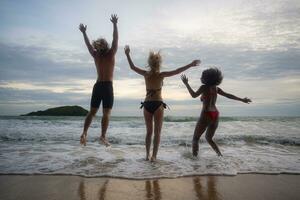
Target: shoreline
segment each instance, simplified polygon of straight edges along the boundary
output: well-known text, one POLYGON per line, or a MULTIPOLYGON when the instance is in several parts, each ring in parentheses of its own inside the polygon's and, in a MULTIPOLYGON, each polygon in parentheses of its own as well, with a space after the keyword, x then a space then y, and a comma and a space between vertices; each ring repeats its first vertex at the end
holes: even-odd
POLYGON ((197 177, 207 177, 211 176, 220 177, 234 177, 244 175, 268 175, 272 176, 283 175, 291 175, 300 176, 300 172, 239 172, 236 174, 216 174, 212 173, 200 174, 195 174, 176 176, 163 176, 143 177, 129 177, 121 176, 101 175, 100 176, 75 174, 57 173, 50 174, 44 173, 0 173, 0 177, 3 176, 58 176, 56 177, 64 176, 77 177, 90 179, 88 178, 95 178, 114 179, 118 179, 132 181, 146 180, 163 179, 171 179, 169 180, 176 179, 186 178, 197 177))
POLYGON ((195 176, 175 178, 164 178, 142 179, 137 180, 120 178, 96 177, 85 177, 69 175, 0 175, 0 199, 4 200, 9 199, 77 199, 81 200, 96 199, 155 199, 159 200, 168 199, 243 199, 290 199, 288 200, 298 199, 300 192, 297 186, 300 186, 300 175, 284 174, 275 175, 265 174, 239 174, 235 176, 211 175, 195 176))

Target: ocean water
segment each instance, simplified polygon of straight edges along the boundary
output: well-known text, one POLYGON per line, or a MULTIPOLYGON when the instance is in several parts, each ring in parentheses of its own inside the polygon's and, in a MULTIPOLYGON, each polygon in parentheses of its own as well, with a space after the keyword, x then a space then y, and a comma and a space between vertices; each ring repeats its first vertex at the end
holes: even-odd
POLYGON ((145 160, 145 149, 144 145, 145 133, 144 119, 140 117, 112 117, 107 135, 112 146, 107 148, 99 143, 100 125, 100 117, 96 118, 89 129, 87 147, 79 146, 79 138, 82 131, 84 117, 1 117, 0 119, 0 174, 58 174, 79 175, 89 177, 117 177, 137 179, 164 177, 174 178, 184 176, 213 174, 218 175, 235 175, 241 173, 265 173, 276 174, 285 173, 300 174, 300 117, 225 117, 220 119, 219 127, 214 138, 224 156, 219 158, 205 140, 204 134, 201 138, 199 156, 195 159, 191 153, 191 141, 197 118, 189 117, 166 117, 164 123, 161 136, 161 142, 158 154, 158 161, 154 163, 145 160))

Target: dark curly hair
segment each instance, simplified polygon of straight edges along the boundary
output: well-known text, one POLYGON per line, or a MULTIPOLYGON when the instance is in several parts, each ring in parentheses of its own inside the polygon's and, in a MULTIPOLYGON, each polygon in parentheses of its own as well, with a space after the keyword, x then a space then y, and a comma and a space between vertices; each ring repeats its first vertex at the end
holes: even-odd
POLYGON ((210 86, 222 84, 221 83, 223 79, 223 76, 221 71, 218 68, 214 67, 212 68, 207 69, 202 72, 201 81, 204 85, 210 86))

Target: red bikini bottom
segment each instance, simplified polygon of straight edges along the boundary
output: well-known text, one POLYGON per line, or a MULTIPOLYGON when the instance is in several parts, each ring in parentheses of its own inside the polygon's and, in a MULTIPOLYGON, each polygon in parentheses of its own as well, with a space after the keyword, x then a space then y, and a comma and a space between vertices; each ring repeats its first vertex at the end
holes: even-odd
POLYGON ((208 117, 213 121, 217 120, 219 116, 219 112, 217 111, 206 111, 205 113, 207 117, 208 117))

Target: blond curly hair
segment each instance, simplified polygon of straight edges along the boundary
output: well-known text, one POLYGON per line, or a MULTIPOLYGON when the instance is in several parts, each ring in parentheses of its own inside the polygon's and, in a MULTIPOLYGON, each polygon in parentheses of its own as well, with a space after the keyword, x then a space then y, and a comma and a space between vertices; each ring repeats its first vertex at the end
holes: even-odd
POLYGON ((150 51, 148 59, 148 64, 151 70, 151 71, 158 72, 160 69, 162 61, 162 56, 161 58, 160 52, 154 53, 156 52, 150 51))
POLYGON ((107 41, 103 38, 100 38, 94 41, 93 42, 92 44, 95 50, 101 55, 102 55, 106 54, 109 50, 109 45, 107 41))

